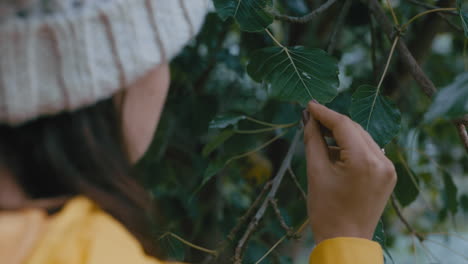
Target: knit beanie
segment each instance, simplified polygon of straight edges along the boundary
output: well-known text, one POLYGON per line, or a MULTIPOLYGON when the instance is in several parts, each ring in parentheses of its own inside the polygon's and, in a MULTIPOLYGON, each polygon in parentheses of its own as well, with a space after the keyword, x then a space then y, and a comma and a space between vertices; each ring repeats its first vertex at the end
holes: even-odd
POLYGON ((161 63, 170 61, 198 31, 211 4, 211 0, 0 0, 0 123, 17 125, 44 115, 52 115, 64 111, 72 111, 95 103, 100 100, 108 98, 121 89, 127 86, 161 63))

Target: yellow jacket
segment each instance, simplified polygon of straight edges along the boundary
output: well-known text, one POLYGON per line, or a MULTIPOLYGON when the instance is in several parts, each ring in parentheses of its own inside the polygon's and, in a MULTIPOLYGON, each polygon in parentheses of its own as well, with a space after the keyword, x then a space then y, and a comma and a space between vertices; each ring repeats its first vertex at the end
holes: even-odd
MULTIPOLYGON (((145 255, 137 241, 122 225, 100 209, 88 199, 81 197, 69 201, 62 211, 50 219, 40 210, 29 210, 19 213, 0 213, 0 263, 17 264, 152 264, 161 264, 165 263, 145 255)), ((347 238, 337 238, 324 241, 315 248, 310 257, 310 263, 317 264, 383 264, 382 248, 376 243, 365 239, 347 238)))

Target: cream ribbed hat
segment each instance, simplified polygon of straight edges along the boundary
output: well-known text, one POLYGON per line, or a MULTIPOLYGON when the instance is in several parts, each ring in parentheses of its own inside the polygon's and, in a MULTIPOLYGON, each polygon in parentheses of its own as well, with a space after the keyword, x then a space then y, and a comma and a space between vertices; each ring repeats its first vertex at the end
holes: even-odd
POLYGON ((50 115, 65 111, 72 111, 109 97, 122 88, 127 86, 162 62, 170 60, 197 33, 211 4, 211 0, 0 0, 0 123, 16 125, 43 115, 50 115))

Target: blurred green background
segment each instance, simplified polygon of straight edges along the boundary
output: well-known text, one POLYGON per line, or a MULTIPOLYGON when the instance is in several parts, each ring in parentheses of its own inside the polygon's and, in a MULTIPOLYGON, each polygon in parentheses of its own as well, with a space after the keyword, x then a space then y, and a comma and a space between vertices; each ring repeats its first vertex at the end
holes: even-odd
MULTIPOLYGON (((167 258, 194 263, 208 263, 208 254, 192 248, 170 236, 160 236, 167 232, 172 232, 192 243, 211 249, 216 249, 259 194, 264 184, 277 170, 289 147, 295 128, 280 128, 264 133, 234 135, 221 144, 214 144, 227 129, 210 128, 210 122, 220 116, 246 116, 274 124, 290 124, 300 120, 302 107, 296 103, 280 101, 270 98, 267 85, 252 81, 245 71, 252 51, 274 45, 266 33, 243 33, 232 18, 224 22, 214 13, 210 13, 200 34, 172 63, 172 84, 166 106, 151 149, 137 167, 139 177, 158 202, 158 218, 154 225, 156 233, 155 239, 167 254, 167 258), (286 132, 286 134, 261 151, 230 163, 200 188, 209 168, 218 165, 229 158, 253 149, 286 132), (208 155, 206 145, 212 143, 213 149, 208 155)), ((388 263, 468 263, 466 253, 468 233, 468 156, 453 126, 447 119, 425 124, 422 119, 431 102, 422 92, 403 67, 396 53, 383 86, 385 94, 395 102, 402 113, 402 127, 399 134, 386 148, 386 153, 396 165, 400 179, 396 192, 404 216, 417 232, 428 238, 424 243, 416 241, 414 234, 410 234, 389 205, 382 219, 385 235, 386 259, 388 263)), ((338 39, 333 56, 339 61, 340 79, 339 96, 328 106, 347 115, 352 91, 362 84, 375 84, 382 72, 391 44, 370 14, 366 5, 359 1, 353 1, 338 39)), ((447 86, 459 75, 467 71, 466 40, 465 35, 435 14, 424 17, 412 25, 403 38, 437 87, 447 86)), ((326 49, 337 17, 342 7, 341 1, 307 24, 293 24, 276 21, 270 28, 283 44, 326 49)), ((246 247, 245 263, 254 263, 286 233, 270 208, 246 247)), ((280 187, 277 197, 280 211, 289 227, 297 229, 307 217, 305 200, 288 173, 280 187)), ((288 238, 261 263, 301 263, 313 247, 313 238, 308 227, 299 239, 288 238)), ((280 12, 298 16, 306 14, 320 5, 322 1, 283 0, 275 2, 275 9, 280 12)), ((399 18, 404 21, 425 9, 411 1, 391 1, 399 18)), ((303 189, 306 189, 305 159, 300 145, 296 152, 291 168, 303 189)), ((242 230, 216 263, 229 263, 242 230)), ((244 119, 235 124, 236 129, 249 130, 260 129, 259 125, 244 119)), ((447 18, 461 29, 461 24, 455 15, 447 18)), ((429 4, 446 4, 453 1, 424 1, 429 4)))

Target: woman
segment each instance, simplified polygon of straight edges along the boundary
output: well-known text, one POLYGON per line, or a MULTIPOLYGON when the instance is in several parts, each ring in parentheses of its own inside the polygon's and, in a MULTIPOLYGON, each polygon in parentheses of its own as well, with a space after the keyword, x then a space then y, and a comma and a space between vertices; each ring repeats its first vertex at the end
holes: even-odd
MULTIPOLYGON (((156 255, 152 241, 148 235, 147 220, 152 214, 151 198, 129 175, 131 165, 144 154, 156 129, 169 85, 168 62, 199 29, 210 3, 206 0, 0 0, 0 148, 0 262, 16 264, 74 263, 163 263, 149 255, 156 255)), ((311 254, 310 263, 383 263, 382 251, 379 245, 370 239, 396 181, 396 175, 393 166, 366 132, 350 119, 311 101, 305 120, 305 138, 309 185, 308 207, 312 228, 318 245, 311 254), (329 149, 320 133, 319 124, 328 128, 341 148, 329 149)))

